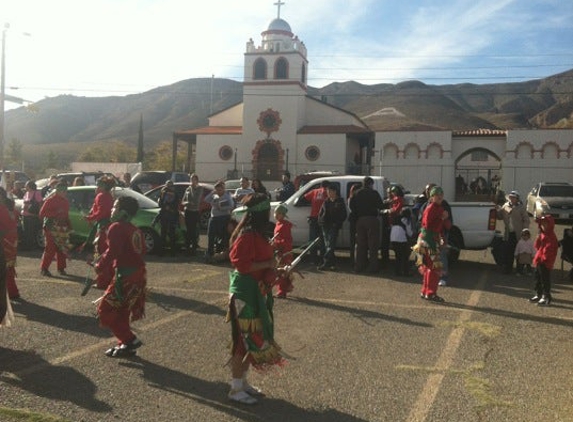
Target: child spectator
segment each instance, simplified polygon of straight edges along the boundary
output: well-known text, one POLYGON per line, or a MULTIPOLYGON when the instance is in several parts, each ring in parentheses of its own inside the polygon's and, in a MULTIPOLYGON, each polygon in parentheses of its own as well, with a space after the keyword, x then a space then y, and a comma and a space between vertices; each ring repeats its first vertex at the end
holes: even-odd
POLYGON ((539 229, 539 233, 534 243, 536 253, 533 262, 536 268, 535 273, 535 287, 536 295, 529 300, 541 306, 548 306, 552 300, 551 291, 551 283, 550 274, 557 256, 558 246, 558 241, 554 231, 555 221, 551 215, 545 215, 536 219, 539 229))
POLYGON ((517 265, 517 275, 532 274, 532 269, 531 265, 536 251, 528 228, 524 228, 521 233, 521 237, 516 246, 515 253, 515 257, 517 265))
POLYGON ((394 251, 396 264, 395 272, 396 276, 409 276, 409 259, 411 251, 411 240, 413 237, 412 221, 410 209, 405 208, 400 211, 399 218, 394 219, 394 223, 391 228, 390 238, 391 246, 394 251))
MULTIPOLYGON (((274 217, 276 221, 272 243, 278 262, 277 267, 283 267, 292 263, 292 238, 291 229, 293 224, 287 219, 288 208, 285 205, 281 204, 275 208, 274 217)), ((292 279, 293 275, 290 273, 285 276, 279 277, 277 281, 277 293, 276 297, 283 299, 287 297, 287 293, 290 293, 293 289, 292 279)))

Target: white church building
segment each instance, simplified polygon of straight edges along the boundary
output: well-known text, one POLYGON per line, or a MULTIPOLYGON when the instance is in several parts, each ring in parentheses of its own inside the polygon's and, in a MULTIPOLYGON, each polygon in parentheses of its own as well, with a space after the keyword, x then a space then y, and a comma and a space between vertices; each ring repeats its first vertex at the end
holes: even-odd
POLYGON ((201 180, 208 181, 244 176, 260 179, 269 186, 279 182, 283 173, 288 170, 293 176, 310 171, 336 171, 342 174, 383 175, 415 192, 421 191, 428 182, 442 184, 448 199, 452 200, 461 193, 461 179, 469 187, 472 181, 483 187, 495 184, 506 190, 517 189, 525 195, 537 181, 573 181, 573 130, 503 130, 374 132, 359 116, 310 96, 307 92, 308 63, 306 46, 292 31, 290 25, 280 17, 281 2, 277 1, 279 14, 262 33, 262 40, 259 46, 251 39, 246 43, 244 66, 243 102, 209 116, 209 126, 173 132, 173 170, 178 144, 182 142, 188 144, 187 169, 198 174, 201 180))

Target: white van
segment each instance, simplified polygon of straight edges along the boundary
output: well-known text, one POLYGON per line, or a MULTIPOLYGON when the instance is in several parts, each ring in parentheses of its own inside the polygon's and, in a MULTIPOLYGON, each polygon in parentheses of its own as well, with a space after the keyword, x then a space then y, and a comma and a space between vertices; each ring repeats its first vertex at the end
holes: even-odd
MULTIPOLYGON (((449 243, 451 247, 449 256, 450 265, 457 261, 461 249, 480 250, 490 247, 496 234, 496 212, 493 203, 457 202, 451 202, 454 225, 450 230, 449 243)), ((338 187, 342 198, 348 205, 348 195, 352 186, 356 184, 361 184, 365 176, 333 176, 311 180, 294 193, 284 204, 288 207, 288 218, 293 224, 292 232, 293 238, 293 246, 298 247, 308 243, 309 228, 307 219, 310 215, 310 203, 304 199, 304 195, 311 190, 319 188, 322 182, 326 180, 338 187)), ((373 188, 379 192, 382 198, 386 200, 386 193, 391 184, 386 178, 378 176, 371 176, 374 181, 373 188)), ((349 230, 349 224, 347 220, 338 234, 337 248, 345 249, 350 247, 349 230)), ((239 221, 246 208, 241 207, 233 210, 233 218, 239 221)), ((274 201, 271 205, 273 210, 280 203, 274 201)))
MULTIPOLYGON (((353 185, 361 184, 365 176, 355 175, 347 176, 336 176, 313 179, 305 184, 288 199, 284 203, 288 209, 287 217, 293 224, 292 232, 293 240, 293 246, 297 247, 306 244, 309 240, 309 226, 307 220, 310 215, 311 209, 310 202, 305 199, 304 195, 310 191, 321 187, 322 181, 327 181, 336 186, 346 204, 348 204, 348 197, 350 190, 353 185)), ((350 247, 349 230, 349 223, 346 221, 338 234, 337 247, 342 249, 350 247)), ((389 181, 383 177, 377 176, 371 176, 374 181, 373 188, 378 191, 383 199, 385 199, 387 191, 390 185, 389 181)), ((244 206, 233 210, 233 219, 240 220, 244 211, 244 206)), ((281 202, 272 202, 271 205, 272 211, 281 202)))

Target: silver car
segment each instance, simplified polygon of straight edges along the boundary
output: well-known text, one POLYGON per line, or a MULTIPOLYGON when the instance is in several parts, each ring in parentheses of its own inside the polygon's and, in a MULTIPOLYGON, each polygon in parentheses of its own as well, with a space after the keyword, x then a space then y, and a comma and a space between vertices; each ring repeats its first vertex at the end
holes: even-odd
POLYGON ((566 183, 542 182, 535 185, 527 196, 526 211, 535 218, 543 214, 552 216, 556 219, 563 220, 573 219, 573 185, 566 183))

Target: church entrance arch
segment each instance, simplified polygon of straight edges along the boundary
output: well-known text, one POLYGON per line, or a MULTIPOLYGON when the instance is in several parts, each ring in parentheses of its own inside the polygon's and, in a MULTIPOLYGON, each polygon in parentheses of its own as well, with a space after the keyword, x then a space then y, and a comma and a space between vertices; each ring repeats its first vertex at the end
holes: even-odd
POLYGON ((261 141, 258 141, 253 152, 253 160, 254 178, 258 178, 264 181, 273 181, 280 180, 281 172, 283 164, 283 160, 284 152, 280 145, 280 142, 273 140, 265 140, 261 141))
POLYGON ((477 147, 468 150, 458 157, 455 163, 455 197, 456 201, 489 201, 496 193, 499 187, 502 176, 502 167, 500 157, 488 149, 477 147))

